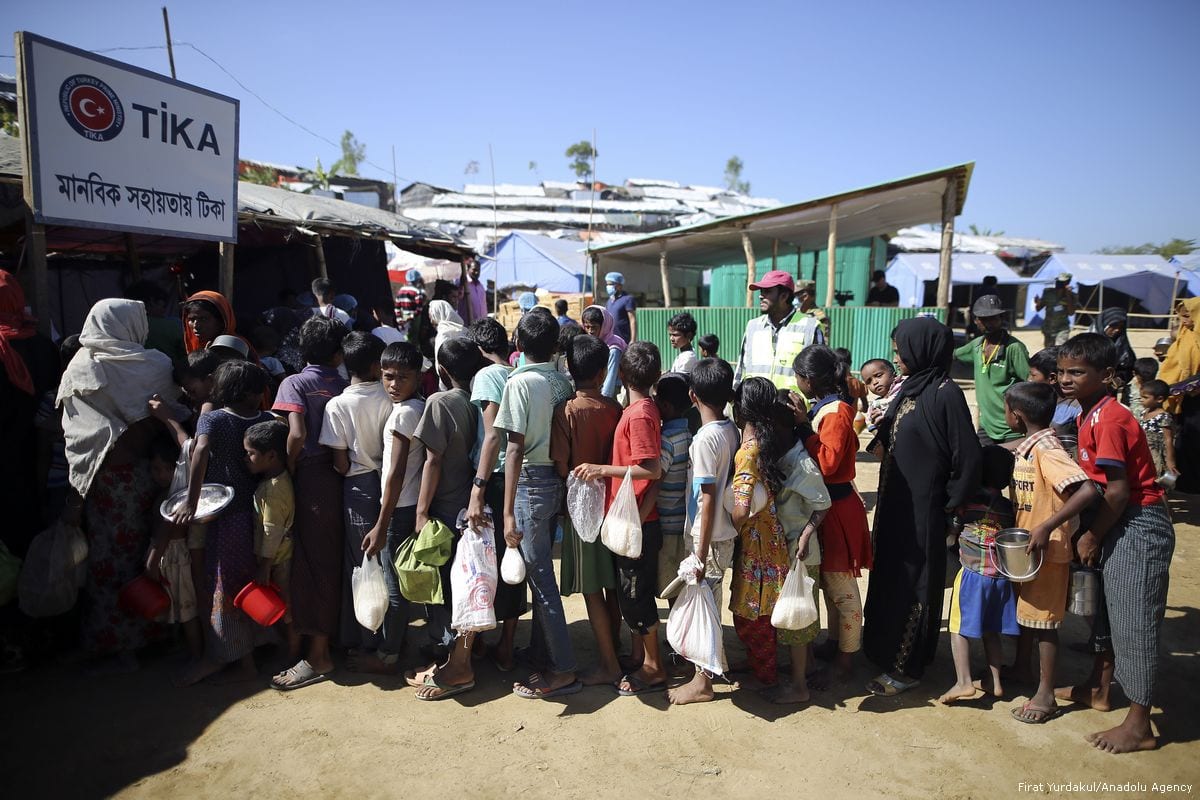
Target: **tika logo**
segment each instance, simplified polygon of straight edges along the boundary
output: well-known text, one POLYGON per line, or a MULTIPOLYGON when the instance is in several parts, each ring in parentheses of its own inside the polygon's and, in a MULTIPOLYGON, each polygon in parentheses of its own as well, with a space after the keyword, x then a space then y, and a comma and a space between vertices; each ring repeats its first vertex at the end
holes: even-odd
POLYGON ((67 122, 78 134, 90 140, 100 142, 107 141, 117 136, 123 128, 125 120, 124 108, 118 96, 105 82, 92 76, 80 74, 67 78, 61 85, 59 102, 61 110, 67 122))

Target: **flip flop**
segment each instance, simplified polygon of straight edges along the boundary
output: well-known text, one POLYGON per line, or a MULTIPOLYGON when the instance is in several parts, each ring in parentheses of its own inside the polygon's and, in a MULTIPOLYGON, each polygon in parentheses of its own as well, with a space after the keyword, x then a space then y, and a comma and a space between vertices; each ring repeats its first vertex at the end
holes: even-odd
POLYGON ((431 664, 421 668, 416 668, 406 671, 403 676, 406 684, 410 687, 418 689, 426 685, 425 680, 436 675, 439 667, 435 664, 431 664), (421 672, 426 672, 427 670, 430 674, 423 677, 419 677, 421 672))
POLYGON ((542 687, 522 685, 514 686, 513 691, 514 695, 524 699, 540 699, 544 700, 562 696, 571 695, 582 691, 583 685, 581 681, 577 680, 572 683, 555 689, 546 689, 542 687))
POLYGON ((617 693, 621 696, 634 696, 651 693, 661 692, 667 690, 667 683, 665 680, 654 684, 647 684, 639 678, 633 673, 629 673, 617 682, 617 693), (628 690, 620 688, 620 682, 626 682, 634 688, 628 690))
POLYGON ((892 697, 912 689, 920 685, 920 681, 915 679, 907 682, 898 680, 887 673, 883 673, 865 685, 867 690, 877 696, 892 697))
POLYGON ((1010 712, 1014 719, 1025 724, 1029 724, 1033 725, 1044 724, 1060 716, 1064 713, 1063 709, 1056 705, 1050 709, 1037 708, 1032 706, 1032 701, 1027 701, 1019 708, 1013 708, 1010 712), (1021 715, 1029 712, 1040 713, 1040 717, 1033 719, 1026 718, 1021 715))
POLYGON ((439 682, 432 676, 427 676, 423 685, 426 687, 431 687, 439 689, 441 693, 435 696, 425 696, 418 693, 415 695, 417 700, 424 701, 435 701, 444 700, 470 691, 475 688, 475 682, 471 681, 465 684, 457 685, 444 684, 439 682))
POLYGON ((318 673, 307 660, 301 659, 297 664, 273 677, 270 683, 273 688, 280 691, 291 691, 323 681, 328 678, 328 673, 318 673), (289 679, 289 683, 285 684, 277 683, 276 678, 285 677, 289 679))

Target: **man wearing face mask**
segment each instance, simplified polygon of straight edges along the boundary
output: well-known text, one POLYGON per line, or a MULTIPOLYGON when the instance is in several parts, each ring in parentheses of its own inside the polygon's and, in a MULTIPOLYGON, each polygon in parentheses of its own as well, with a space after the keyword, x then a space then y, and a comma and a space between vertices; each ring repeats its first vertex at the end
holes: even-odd
POLYGON ((614 332, 628 343, 634 341, 637 335, 636 304, 634 298, 624 291, 624 278, 621 272, 610 272, 605 275, 606 290, 608 297, 606 308, 615 319, 614 332))
POLYGON ((765 377, 778 387, 798 392, 793 367, 794 360, 801 350, 812 344, 825 344, 825 336, 817 319, 796 309, 791 302, 795 289, 793 277, 785 271, 775 270, 767 273, 748 288, 759 291, 761 316, 749 322, 744 333, 734 374, 735 387, 748 377, 765 377))

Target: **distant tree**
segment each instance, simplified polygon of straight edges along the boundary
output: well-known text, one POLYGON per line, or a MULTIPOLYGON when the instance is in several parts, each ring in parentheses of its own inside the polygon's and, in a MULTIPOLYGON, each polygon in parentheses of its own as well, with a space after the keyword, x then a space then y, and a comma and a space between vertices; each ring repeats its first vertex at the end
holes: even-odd
POLYGON ((333 169, 326 171, 323 166, 319 157, 317 157, 315 167, 310 171, 308 175, 311 179, 313 186, 304 193, 310 193, 312 188, 320 188, 324 190, 328 190, 330 186, 330 180, 334 173, 333 169))
POLYGON ((1174 238, 1158 245, 1150 242, 1134 246, 1109 246, 1098 249, 1095 253, 1116 255, 1121 254, 1156 254, 1167 259, 1176 256, 1190 253, 1197 249, 1197 240, 1191 239, 1174 238))
POLYGON ((528 167, 529 171, 534 172, 532 173, 538 174, 539 171, 537 162, 532 160, 528 162, 528 167))
POLYGON ((240 180, 250 183, 268 186, 276 186, 278 182, 278 175, 275 170, 267 166, 248 166, 240 176, 240 180))
POLYGON ((0 130, 12 137, 20 137, 20 127, 16 112, 12 111, 5 107, 0 107, 0 130))
POLYGON ((566 148, 565 155, 571 159, 569 166, 580 179, 586 178, 591 172, 591 160, 598 155, 589 140, 582 140, 566 148))
POLYGON ((472 160, 467 163, 467 164, 464 170, 464 175, 473 175, 479 173, 479 165, 478 161, 472 160))
POLYGON ((358 165, 365 160, 365 145, 359 143, 351 131, 345 130, 341 138, 342 157, 330 166, 330 175, 358 176, 358 165))
POLYGON ((998 237, 1004 235, 1005 231, 994 231, 989 228, 980 228, 974 224, 969 224, 968 229, 971 235, 980 236, 998 237))
POLYGON ((738 156, 734 155, 729 158, 725 166, 724 178, 726 187, 731 191, 743 194, 749 194, 751 190, 750 182, 741 180, 741 176, 744 168, 744 163, 738 156))

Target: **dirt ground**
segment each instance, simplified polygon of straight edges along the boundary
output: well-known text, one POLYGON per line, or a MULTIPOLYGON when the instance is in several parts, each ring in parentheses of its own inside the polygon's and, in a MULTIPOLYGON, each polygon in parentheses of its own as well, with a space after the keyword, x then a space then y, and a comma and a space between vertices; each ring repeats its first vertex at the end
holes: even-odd
MULTIPOLYGON (((1159 703, 1152 716, 1162 746, 1153 752, 1111 757, 1088 746, 1083 735, 1115 724, 1124 716, 1125 702, 1108 714, 1075 708, 1046 726, 1021 725, 1007 713, 1031 690, 1017 686, 1005 699, 942 707, 932 700, 953 681, 947 637, 921 688, 897 698, 872 698, 862 687, 875 671, 860 661, 853 682, 819 694, 805 707, 773 707, 750 691, 719 684, 714 703, 672 709, 663 695, 622 699, 610 688, 592 688, 560 701, 526 701, 510 694, 511 677, 487 665, 478 667, 475 692, 440 703, 418 702, 398 678, 370 679, 338 671, 332 681, 283 695, 266 687, 266 678, 250 684, 173 689, 168 683, 173 657, 150 661, 136 674, 85 679, 77 665, 66 664, 0 677, 0 795, 7 797, 347 797, 429 797, 455 793, 465 797, 592 798, 819 796, 824 797, 1011 797, 1029 793, 1066 794, 1051 784, 1106 782, 1109 789, 1085 793, 1095 796, 1144 796, 1164 784, 1185 784, 1188 796, 1200 785, 1200 695, 1195 689, 1200 622, 1200 496, 1171 502, 1177 537, 1163 637, 1159 703)), ((1086 676, 1091 658, 1072 646, 1087 640, 1081 619, 1067 618, 1059 672, 1064 683, 1086 676)), ((572 639, 584 664, 593 653, 582 600, 577 594, 566 601, 572 639)), ((862 455, 857 484, 873 506, 878 466, 862 455)), ((731 661, 742 653, 725 610, 726 642, 731 661)), ((528 638, 528 618, 524 619, 517 642, 528 638)), ((276 662, 263 650, 264 672, 276 662)))

